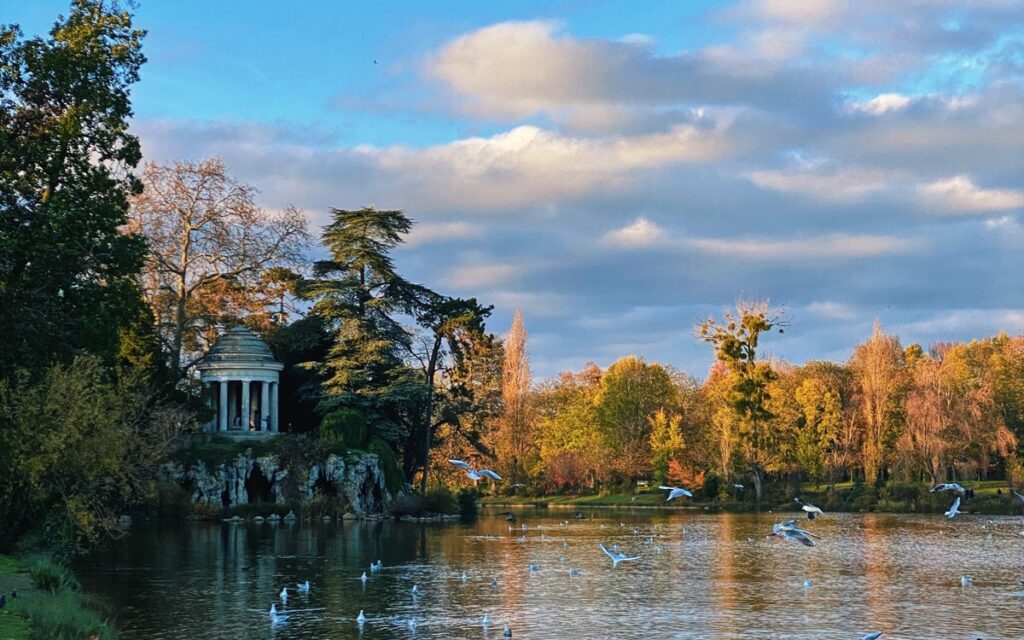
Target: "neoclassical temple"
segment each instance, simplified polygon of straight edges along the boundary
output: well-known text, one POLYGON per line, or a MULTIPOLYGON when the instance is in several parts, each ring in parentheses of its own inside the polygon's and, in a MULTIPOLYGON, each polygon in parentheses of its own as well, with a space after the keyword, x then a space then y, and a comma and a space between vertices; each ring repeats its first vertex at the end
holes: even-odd
POLYGON ((275 360, 267 344, 247 328, 238 326, 226 331, 197 365, 208 406, 215 411, 215 417, 204 426, 205 431, 241 434, 278 433, 279 397, 279 378, 283 365, 275 360))

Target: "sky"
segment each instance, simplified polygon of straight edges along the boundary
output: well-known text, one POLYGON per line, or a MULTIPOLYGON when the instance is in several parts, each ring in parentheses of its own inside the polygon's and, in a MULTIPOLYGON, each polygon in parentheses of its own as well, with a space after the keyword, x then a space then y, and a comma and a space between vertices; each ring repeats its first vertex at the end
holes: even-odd
MULTIPOLYGON (((743 298, 767 299, 785 309, 790 327, 762 342, 763 353, 795 363, 818 359, 845 361, 877 320, 906 344, 963 341, 1024 328, 1024 0, 741 0, 734 2, 368 2, 140 0, 136 12, 148 61, 133 92, 133 130, 140 136, 146 161, 198 160, 219 154, 232 174, 260 189, 259 203, 268 209, 301 208, 317 233, 333 208, 403 209, 417 226, 395 257, 402 274, 448 295, 471 296, 495 307, 489 328, 504 334, 517 308, 524 314, 534 375, 541 378, 634 354, 704 377, 714 354, 691 333, 695 324, 743 298)), ((27 34, 42 34, 68 5, 64 0, 0 0, 0 22, 17 22, 27 34)))

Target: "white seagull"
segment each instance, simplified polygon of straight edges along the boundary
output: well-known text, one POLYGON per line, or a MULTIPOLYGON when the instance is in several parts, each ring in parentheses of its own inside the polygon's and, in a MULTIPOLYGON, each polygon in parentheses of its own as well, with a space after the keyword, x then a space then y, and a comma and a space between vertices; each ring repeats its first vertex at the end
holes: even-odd
POLYGON ((467 477, 476 482, 485 477, 489 478, 496 481, 501 481, 502 477, 496 473, 488 469, 481 469, 477 470, 470 464, 460 460, 450 459, 449 462, 465 471, 467 477))
POLYGON ((960 497, 957 497, 948 511, 944 514, 947 518, 951 519, 955 517, 958 511, 960 505, 961 499, 960 497))
POLYGON ((375 563, 371 563, 370 566, 370 571, 372 572, 376 572, 381 570, 382 566, 382 561, 378 559, 379 560, 375 563))
POLYGON ((814 540, 810 539, 819 537, 800 528, 796 525, 794 520, 788 520, 777 524, 773 525, 773 536, 779 536, 785 539, 795 541, 808 546, 815 546, 814 540))
POLYGON ((279 594, 279 596, 282 601, 282 602, 287 603, 288 596, 287 589, 286 587, 283 587, 279 594))
POLYGON ((681 496, 692 497, 692 493, 689 491, 683 488, 671 486, 658 486, 662 490, 666 490, 670 492, 667 497, 666 502, 674 499, 681 496))
POLYGON ((1017 498, 1023 502, 1024 502, 1024 495, 1021 494, 1016 492, 1017 491, 1013 491, 1013 493, 1017 498))
POLYGON ((820 508, 809 503, 804 502, 799 498, 793 498, 796 503, 801 505, 803 511, 806 511, 808 520, 813 520, 818 515, 823 515, 824 513, 820 508))
POLYGON ((875 631, 864 636, 859 640, 876 640, 882 635, 882 631, 875 631))
POLYGON ((599 543, 599 548, 613 560, 613 568, 617 566, 620 562, 627 561, 638 560, 640 556, 632 557, 628 557, 624 554, 616 551, 612 551, 605 547, 603 543, 599 543))
POLYGON ((308 593, 310 590, 310 584, 308 580, 304 582, 297 584, 297 590, 302 593, 308 593))
POLYGON ((356 619, 356 620, 359 625, 362 625, 366 622, 366 618, 363 610, 361 609, 360 608, 359 614, 356 619))
POLYGON ((959 483, 941 483, 931 488, 929 492, 933 493, 945 491, 953 491, 962 495, 965 494, 965 489, 959 483))
POLYGON ((360 578, 360 579, 364 584, 367 582, 368 578, 366 572, 363 572, 360 578))
POLYGON ((273 625, 282 623, 286 621, 288 617, 286 614, 279 614, 276 609, 276 607, 273 603, 269 612, 269 616, 271 624, 273 625))

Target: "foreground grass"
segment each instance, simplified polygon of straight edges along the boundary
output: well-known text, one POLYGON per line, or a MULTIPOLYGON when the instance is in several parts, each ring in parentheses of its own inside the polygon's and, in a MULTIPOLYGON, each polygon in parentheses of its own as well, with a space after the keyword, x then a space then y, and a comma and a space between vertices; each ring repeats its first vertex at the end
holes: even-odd
POLYGON ((114 640, 116 636, 111 628, 87 606, 83 597, 76 589, 77 584, 66 570, 45 558, 35 558, 26 562, 0 554, 0 592, 8 598, 6 606, 0 610, 0 640, 114 640), (18 590, 18 599, 10 599, 10 595, 13 590, 18 590), (54 590, 39 588, 40 584, 50 584, 54 590))

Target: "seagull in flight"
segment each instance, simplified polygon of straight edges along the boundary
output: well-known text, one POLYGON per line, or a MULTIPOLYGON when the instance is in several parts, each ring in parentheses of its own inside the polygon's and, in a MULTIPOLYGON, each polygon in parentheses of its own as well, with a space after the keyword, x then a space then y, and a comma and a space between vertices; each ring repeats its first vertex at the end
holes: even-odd
POLYGON ((613 560, 613 568, 618 566, 619 562, 638 560, 640 556, 628 557, 623 553, 616 551, 612 551, 605 547, 603 543, 599 543, 599 548, 613 560))
POLYGON ((882 635, 882 631, 876 631, 863 636, 859 640, 876 640, 882 635))
POLYGON ((820 508, 809 503, 804 502, 799 498, 793 498, 796 503, 801 505, 802 509, 807 513, 807 519, 812 520, 818 515, 823 515, 824 513, 820 508))
POLYGON ((815 542, 811 539, 819 537, 797 526, 794 520, 788 520, 777 524, 773 525, 773 536, 779 536, 785 539, 795 541, 808 546, 815 546, 815 542))
POLYGON ((952 519, 957 515, 961 500, 961 498, 957 497, 948 511, 944 514, 947 518, 952 519))
POLYGON ((482 469, 476 470, 473 466, 466 462, 461 460, 450 459, 449 462, 459 468, 465 470, 466 476, 475 482, 485 477, 489 478, 496 481, 501 481, 502 477, 496 473, 488 469, 482 469))
POLYGON ((962 495, 965 495, 965 489, 959 483, 941 483, 931 488, 929 492, 933 493, 945 491, 953 491, 962 495))
POLYGON ((1024 495, 1021 494, 1016 492, 1017 491, 1013 491, 1014 496, 1015 496, 1020 500, 1023 502, 1024 502, 1024 495))
POLYGON ((692 497, 692 493, 685 489, 679 487, 669 486, 659 486, 660 489, 669 491, 666 501, 670 501, 680 496, 692 497))

